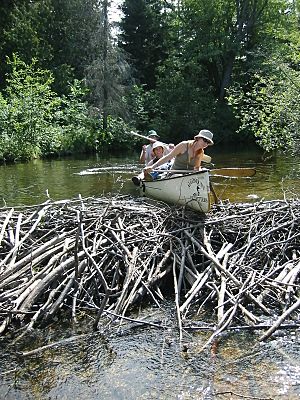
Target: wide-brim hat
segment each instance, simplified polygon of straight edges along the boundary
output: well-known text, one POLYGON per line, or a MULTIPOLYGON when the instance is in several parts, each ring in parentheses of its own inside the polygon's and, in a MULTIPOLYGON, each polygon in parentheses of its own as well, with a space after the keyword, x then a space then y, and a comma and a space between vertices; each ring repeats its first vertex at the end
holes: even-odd
POLYGON ((148 133, 148 137, 155 137, 159 138, 159 136, 155 130, 150 130, 148 133))
POLYGON ((194 139, 201 137, 207 139, 209 141, 209 145, 213 145, 214 144, 213 139, 213 133, 211 131, 204 129, 203 130, 199 130, 201 131, 196 135, 195 134, 194 139))
POLYGON ((156 149, 154 148, 162 147, 164 151, 165 148, 165 144, 161 142, 157 141, 152 145, 152 150, 156 149))

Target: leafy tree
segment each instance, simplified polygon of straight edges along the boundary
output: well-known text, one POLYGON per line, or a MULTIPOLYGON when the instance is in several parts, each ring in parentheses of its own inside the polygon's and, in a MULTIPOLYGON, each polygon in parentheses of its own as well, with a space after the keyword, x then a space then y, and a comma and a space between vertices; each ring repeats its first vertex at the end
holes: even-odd
POLYGON ((130 79, 128 64, 122 54, 113 43, 113 38, 110 32, 110 23, 108 19, 109 7, 108 0, 99 1, 95 0, 35 0, 28 2, 15 3, 10 12, 10 23, 6 24, 4 49, 9 56, 13 51, 17 51, 24 62, 30 63, 33 56, 41 68, 50 70, 53 76, 52 87, 58 95, 66 95, 69 90, 69 83, 74 81, 74 78, 81 80, 85 79, 85 83, 90 90, 86 94, 93 108, 93 116, 98 109, 98 118, 101 118, 103 126, 106 130, 108 115, 112 114, 118 117, 124 115, 123 98, 125 89, 130 79))
POLYGON ((68 89, 68 83, 75 78, 80 80, 84 78, 84 71, 90 61, 91 47, 91 38, 97 28, 99 9, 97 0, 34 0, 22 2, 15 2, 10 14, 10 21, 7 25, 4 34, 3 50, 7 56, 11 56, 13 52, 17 52, 24 61, 28 63, 35 57, 38 61, 39 65, 43 68, 51 70, 54 76, 55 90, 59 93, 65 93, 68 89))
POLYGON ((236 114, 240 121, 239 132, 247 132, 256 137, 258 142, 266 151, 279 150, 285 151, 298 150, 300 146, 299 116, 300 112, 300 75, 299 62, 300 58, 299 41, 300 37, 299 22, 299 13, 294 2, 294 8, 291 2, 284 12, 283 21, 272 29, 272 38, 266 37, 263 45, 264 53, 259 49, 253 50, 251 63, 249 62, 244 72, 229 91, 228 101, 235 109, 236 114))
POLYGON ((94 106, 94 110, 98 110, 98 118, 100 118, 102 123, 102 127, 104 131, 108 129, 108 120, 109 116, 115 116, 115 118, 126 118, 127 111, 125 108, 124 97, 131 82, 131 70, 123 51, 116 46, 108 16, 109 14, 109 4, 107 0, 103 0, 101 9, 98 15, 98 24, 91 39, 91 46, 92 50, 89 63, 85 71, 86 78, 85 82, 90 89, 89 98, 90 103, 94 106))
POLYGON ((120 24, 119 46, 130 56, 131 63, 138 83, 145 85, 148 90, 155 88, 156 82, 157 68, 167 56, 166 40, 166 26, 164 20, 164 3, 160 0, 125 0, 122 7, 122 11, 124 16, 120 24))
POLYGON ((74 153, 81 153, 88 152, 95 148, 96 144, 95 142, 98 136, 99 125, 96 119, 91 116, 89 111, 89 107, 87 103, 84 99, 88 89, 84 89, 79 81, 75 80, 73 84, 70 84, 70 91, 68 95, 61 96, 60 108, 57 108, 53 116, 53 126, 61 131, 60 141, 61 140, 60 152, 73 154, 74 153))
POLYGON ((8 85, 4 93, 0 97, 0 158, 9 161, 22 160, 53 155, 95 150, 95 139, 99 137, 97 121, 89 115, 88 105, 83 99, 85 92, 77 80, 70 88, 70 94, 59 97, 51 88, 54 79, 51 72, 38 68, 35 59, 28 65, 17 56, 7 61, 12 70, 7 79, 8 85))
POLYGON ((200 70, 195 71, 192 65, 187 66, 179 57, 174 57, 169 59, 160 71, 160 75, 156 91, 153 96, 157 96, 158 109, 154 114, 155 125, 161 126, 161 129, 166 132, 174 138, 179 140, 190 135, 201 127, 212 127, 212 123, 215 113, 216 106, 214 97, 206 87, 197 83, 197 72, 200 70))
POLYGON ((202 0, 183 0, 181 15, 183 19, 182 28, 182 39, 184 43, 184 50, 205 75, 207 79, 215 89, 216 96, 221 100, 225 99, 225 91, 236 76, 235 71, 240 74, 241 60, 247 60, 253 50, 263 44, 267 35, 270 41, 279 24, 284 25, 284 11, 288 5, 288 1, 272 0, 242 0, 238 1, 232 0, 213 0, 209 2, 202 0))
POLYGON ((132 126, 141 131, 149 130, 150 122, 149 116, 151 113, 156 114, 159 112, 157 107, 153 105, 155 97, 151 91, 147 91, 142 85, 133 85, 125 98, 125 105, 130 112, 130 122, 132 126))
MULTIPOLYGON (((0 64, 0 88, 4 88, 5 84, 5 76, 8 71, 8 66, 4 61, 6 56, 12 54, 13 50, 13 44, 8 43, 5 38, 8 30, 10 30, 14 23, 13 12, 15 8, 16 4, 16 0, 2 0, 0 3, 0 58, 2 61, 0 64)), ((26 3, 26 0, 18 0, 18 6, 21 7, 26 3)))
POLYGON ((245 92, 242 87, 238 84, 231 88, 228 100, 234 107, 240 120, 239 132, 249 132, 256 137, 259 145, 268 152, 275 150, 280 150, 285 151, 300 148, 300 133, 299 129, 300 119, 300 71, 295 71, 287 64, 277 60, 275 69, 273 64, 273 72, 272 74, 270 64, 266 74, 262 71, 253 75, 251 88, 245 92))
POLYGON ((125 141, 129 123, 142 131, 153 127, 175 141, 190 135, 199 128, 206 127, 217 133, 218 138, 230 139, 240 126, 238 138, 247 139, 255 136, 265 149, 279 148, 282 142, 295 144, 299 136, 298 128, 299 100, 296 88, 299 84, 300 37, 299 0, 183 0, 168 2, 160 0, 124 0, 123 7, 124 17, 121 22, 118 42, 114 38, 109 19, 110 0, 3 0, 0 4, 0 56, 10 55, 11 64, 0 64, 0 85, 7 88, 0 97, 1 150, 5 157, 17 158, 93 149, 96 139, 104 146, 125 141), (8 80, 3 79, 8 67, 14 69, 8 80), (17 50, 21 58, 12 56, 17 50), (82 81, 89 90, 83 90, 82 81), (23 139, 25 146, 19 145, 23 139))
MULTIPOLYGON (((291 22, 291 15, 295 15, 290 7, 290 2, 282 0, 248 0, 238 1, 213 0, 209 2, 198 0, 182 0, 173 11, 168 14, 168 57, 158 69, 156 88, 150 96, 155 107, 155 114, 152 121, 179 139, 183 136, 188 135, 201 127, 207 127, 219 133, 217 137, 227 140, 234 137, 234 132, 238 129, 239 115, 227 102, 225 95, 230 86, 238 84, 243 92, 251 91, 256 81, 252 78, 254 74, 260 75, 268 57, 272 59, 276 53, 284 57, 283 49, 285 41, 292 43, 288 35, 295 34, 295 24, 291 22)), ((245 140, 253 135, 253 131, 244 129, 238 137, 245 140)), ((268 71, 273 74, 272 68, 268 71)))
POLYGON ((13 70, 7 80, 8 86, 5 92, 7 97, 4 106, 1 110, 1 131, 2 153, 5 159, 27 159, 40 156, 42 152, 40 144, 42 139, 47 142, 50 148, 54 147, 56 141, 54 135, 49 132, 49 126, 54 110, 58 107, 60 102, 51 89, 53 78, 49 72, 38 69, 35 69, 36 59, 28 66, 16 56, 7 62, 13 70))

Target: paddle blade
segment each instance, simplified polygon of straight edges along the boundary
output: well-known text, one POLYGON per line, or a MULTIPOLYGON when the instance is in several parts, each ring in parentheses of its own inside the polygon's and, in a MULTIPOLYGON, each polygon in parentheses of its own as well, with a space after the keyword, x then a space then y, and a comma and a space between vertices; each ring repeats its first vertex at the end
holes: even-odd
POLYGON ((247 168, 225 168, 213 169, 209 170, 210 175, 215 176, 234 177, 251 177, 255 175, 257 171, 253 168, 249 168, 245 167, 247 168))

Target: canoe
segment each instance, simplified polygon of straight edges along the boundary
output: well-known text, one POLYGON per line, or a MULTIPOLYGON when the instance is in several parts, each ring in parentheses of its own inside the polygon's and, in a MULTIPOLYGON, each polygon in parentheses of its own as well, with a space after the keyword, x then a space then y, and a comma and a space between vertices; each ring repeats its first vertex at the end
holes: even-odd
POLYGON ((140 192, 141 196, 151 198, 175 205, 185 206, 198 212, 208 212, 210 208, 210 193, 209 174, 207 170, 203 170, 184 174, 178 174, 163 178, 151 181, 142 180, 140 184, 140 192))

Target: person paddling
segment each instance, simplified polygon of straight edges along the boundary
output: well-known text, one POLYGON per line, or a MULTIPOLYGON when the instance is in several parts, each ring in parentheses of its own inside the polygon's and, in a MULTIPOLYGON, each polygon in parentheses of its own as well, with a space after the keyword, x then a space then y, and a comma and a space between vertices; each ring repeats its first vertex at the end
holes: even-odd
POLYGON ((151 129, 148 133, 148 137, 151 141, 151 143, 147 145, 143 145, 139 159, 140 163, 145 163, 146 167, 151 160, 152 160, 153 156, 153 145, 159 138, 159 136, 156 131, 152 130, 151 129))
POLYGON ((213 139, 213 134, 210 130, 202 129, 198 134, 194 136, 194 140, 183 141, 176 145, 174 149, 168 154, 161 158, 152 165, 147 165, 144 169, 144 174, 149 174, 153 170, 165 163, 169 161, 173 158, 175 158, 172 169, 177 170, 195 170, 197 171, 201 169, 201 162, 203 159, 204 153, 204 149, 214 144, 213 139))

